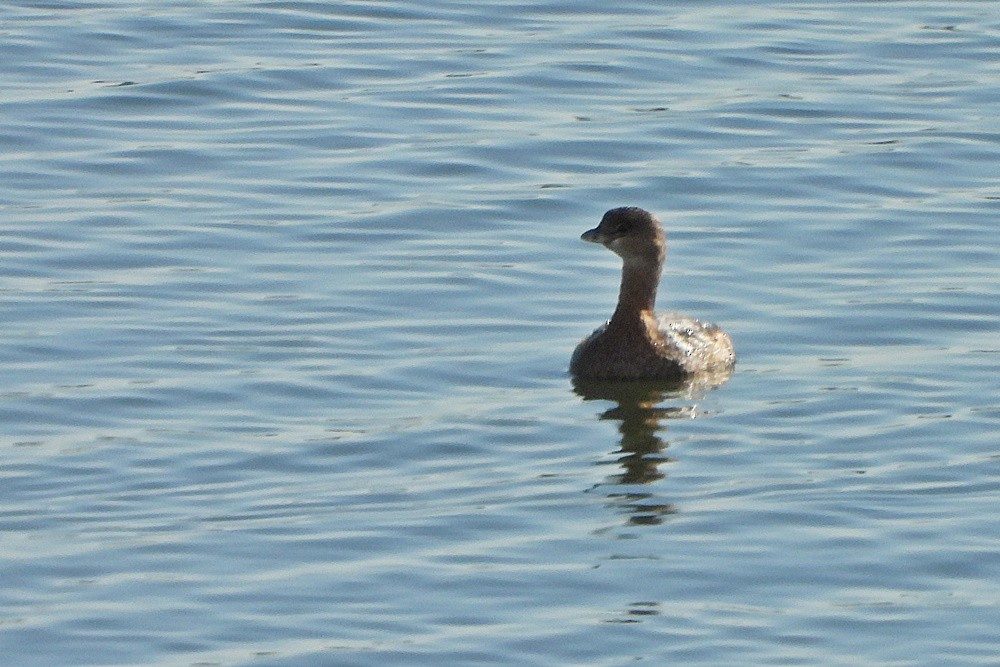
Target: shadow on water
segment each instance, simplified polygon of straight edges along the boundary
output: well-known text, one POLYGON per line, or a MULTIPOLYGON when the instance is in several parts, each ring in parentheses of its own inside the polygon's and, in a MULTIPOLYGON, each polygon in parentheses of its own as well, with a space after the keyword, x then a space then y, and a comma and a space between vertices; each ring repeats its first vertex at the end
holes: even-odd
POLYGON ((610 504, 629 513, 628 523, 634 525, 653 525, 661 523, 665 517, 677 511, 672 504, 655 501, 654 494, 622 488, 626 486, 643 485, 664 478, 667 474, 661 470, 661 465, 674 460, 665 453, 670 443, 662 437, 666 429, 665 420, 696 417, 698 412, 692 398, 725 382, 731 374, 730 370, 670 381, 614 382, 573 379, 573 390, 585 400, 609 401, 617 404, 599 414, 599 419, 618 421, 619 449, 613 454, 617 457, 612 463, 620 467, 621 471, 608 477, 600 486, 614 487, 606 494, 610 504))

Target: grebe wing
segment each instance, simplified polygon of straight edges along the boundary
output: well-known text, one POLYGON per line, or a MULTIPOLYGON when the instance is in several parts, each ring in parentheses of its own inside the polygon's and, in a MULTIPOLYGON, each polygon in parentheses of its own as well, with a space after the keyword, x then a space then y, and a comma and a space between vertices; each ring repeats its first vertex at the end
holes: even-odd
POLYGON ((723 367, 731 367, 735 361, 734 348, 728 335, 715 324, 702 321, 685 314, 676 312, 657 313, 658 331, 664 339, 664 343, 678 353, 684 367, 690 372, 696 372, 705 369, 723 367))

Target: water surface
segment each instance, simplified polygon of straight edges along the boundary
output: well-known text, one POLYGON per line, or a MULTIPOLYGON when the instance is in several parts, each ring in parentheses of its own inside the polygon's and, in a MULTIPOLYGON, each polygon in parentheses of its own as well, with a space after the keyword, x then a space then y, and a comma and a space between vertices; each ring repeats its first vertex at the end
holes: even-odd
POLYGON ((1000 12, 987 2, 580 3, 230 2, 98 2, 15 2, 0 10, 0 216, 0 290, 5 326, 0 338, 0 530, 0 656, 16 665, 752 664, 879 665, 995 664, 1000 632, 998 337, 1000 172, 1000 12), (611 313, 617 287, 616 257, 577 239, 608 207, 639 204, 662 215, 670 247, 659 303, 722 323, 738 345, 737 373, 718 390, 635 387, 622 394, 573 385, 565 372, 572 346, 611 313))

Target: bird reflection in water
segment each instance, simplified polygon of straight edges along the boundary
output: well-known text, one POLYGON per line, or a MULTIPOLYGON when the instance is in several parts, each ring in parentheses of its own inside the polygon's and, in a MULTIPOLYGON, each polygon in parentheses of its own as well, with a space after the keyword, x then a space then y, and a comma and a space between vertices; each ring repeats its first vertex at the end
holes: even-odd
POLYGON ((662 464, 670 462, 671 458, 664 453, 669 443, 660 436, 665 430, 664 420, 696 417, 698 413, 696 404, 692 402, 695 396, 721 384, 729 378, 732 369, 723 369, 717 372, 696 375, 674 381, 628 381, 624 382, 592 381, 575 378, 573 382, 574 391, 585 400, 611 401, 617 404, 599 414, 600 420, 617 420, 620 437, 620 446, 613 464, 621 468, 620 472, 609 476, 600 486, 613 486, 606 496, 612 504, 628 512, 630 525, 646 525, 662 523, 663 519, 676 511, 673 504, 658 502, 652 493, 629 490, 621 487, 643 485, 663 478, 667 475, 661 469, 662 464))

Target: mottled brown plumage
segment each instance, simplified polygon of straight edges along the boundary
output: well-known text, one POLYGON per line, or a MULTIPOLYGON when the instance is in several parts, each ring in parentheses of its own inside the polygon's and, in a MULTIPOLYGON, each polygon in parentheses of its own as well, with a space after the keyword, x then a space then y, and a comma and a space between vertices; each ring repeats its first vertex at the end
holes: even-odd
POLYGON ((714 373, 731 368, 736 360, 731 340, 718 326, 676 313, 654 314, 655 297, 665 255, 665 237, 659 220, 646 210, 634 206, 609 210, 596 228, 581 235, 583 240, 602 244, 623 258, 622 278, 618 304, 611 319, 578 344, 570 363, 570 373, 579 378, 613 380, 661 379, 673 380, 702 373, 714 373))

